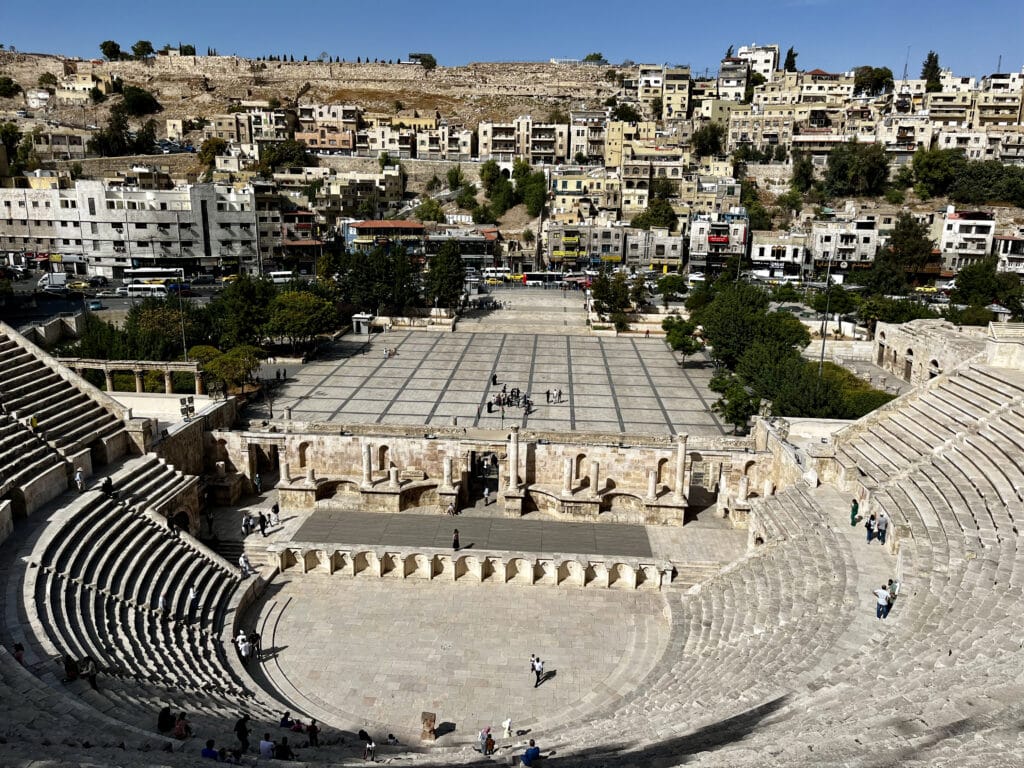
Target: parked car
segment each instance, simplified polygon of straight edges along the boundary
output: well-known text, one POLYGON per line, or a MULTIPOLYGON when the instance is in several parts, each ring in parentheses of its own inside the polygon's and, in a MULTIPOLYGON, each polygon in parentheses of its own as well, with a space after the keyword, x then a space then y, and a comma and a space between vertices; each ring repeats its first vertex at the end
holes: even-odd
POLYGON ((84 290, 90 288, 91 286, 89 282, 82 280, 77 280, 68 282, 67 287, 73 290, 84 290))
POLYGON ((109 282, 108 278, 104 276, 93 276, 89 278, 89 282, 90 286, 95 287, 107 286, 109 282))
POLYGON ((106 309, 105 305, 101 301, 97 300, 90 300, 87 306, 90 311, 97 311, 101 310, 106 309))
POLYGON ((120 286, 115 289, 116 296, 121 297, 126 297, 129 295, 127 286, 120 286))

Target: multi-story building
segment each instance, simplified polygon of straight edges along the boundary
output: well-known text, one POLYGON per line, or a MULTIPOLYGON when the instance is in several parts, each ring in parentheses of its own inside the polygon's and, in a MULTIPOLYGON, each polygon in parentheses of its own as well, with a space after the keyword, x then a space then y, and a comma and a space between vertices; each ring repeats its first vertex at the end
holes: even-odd
POLYGON ((718 98, 728 101, 741 102, 745 100, 746 87, 749 76, 749 62, 745 59, 734 57, 730 57, 721 60, 717 81, 718 98))
POLYGON ((739 47, 736 53, 736 57, 747 61, 751 71, 760 74, 766 82, 770 82, 779 68, 780 49, 777 44, 761 45, 753 44, 739 47))
POLYGON ((645 269, 669 271, 679 271, 684 264, 685 254, 686 234, 670 234, 668 229, 655 227, 649 230, 631 229, 627 230, 627 241, 625 265, 634 269, 645 269))
POLYGON ((63 263, 84 263, 87 273, 120 280, 125 268, 147 266, 182 268, 186 274, 257 271, 259 263, 253 189, 237 189, 211 184, 184 185, 170 189, 141 189, 127 185, 115 187, 96 181, 79 181, 70 189, 30 190, 0 189, 0 250, 30 252, 44 255, 59 254, 63 263))
POLYGON ((621 207, 622 186, 617 172, 600 169, 569 168, 552 173, 550 184, 552 199, 550 206, 551 218, 578 221, 603 213, 608 213, 613 218, 617 218, 621 207))
POLYGON ((422 222, 403 220, 365 220, 351 223, 347 227, 351 245, 355 250, 367 252, 377 247, 394 248, 403 250, 411 256, 422 258, 425 253, 426 231, 422 222))
POLYGON ((479 156, 481 160, 495 159, 501 161, 510 161, 516 158, 523 158, 532 164, 554 164, 567 161, 569 149, 569 124, 534 123, 530 116, 522 116, 510 123, 494 123, 490 121, 482 121, 478 127, 479 156))
POLYGON ((334 153, 345 154, 352 153, 355 148, 355 130, 340 129, 332 125, 319 125, 295 132, 294 139, 303 143, 314 153, 334 153))
POLYGON ((992 252, 995 234, 995 221, 992 213, 981 211, 956 211, 955 207, 948 206, 944 219, 939 244, 944 270, 956 272, 985 258, 992 252))
POLYGON ((66 76, 61 79, 54 98, 59 106, 84 106, 91 103, 94 89, 105 96, 114 92, 115 84, 113 78, 109 75, 104 73, 100 74, 89 72, 78 72, 66 76))
POLYGON ((571 270, 589 268, 603 264, 617 264, 624 261, 626 254, 627 228, 622 224, 563 224, 552 222, 545 222, 545 255, 547 263, 557 269, 571 270))
POLYGON ((603 163, 605 155, 606 131, 606 125, 608 121, 608 109, 601 110, 575 110, 570 113, 570 124, 569 128, 570 136, 569 156, 575 162, 583 161, 592 164, 603 163))
POLYGON ((662 110, 659 117, 663 120, 687 120, 690 116, 691 72, 690 67, 669 67, 664 70, 663 81, 662 110))
POLYGON ((810 276, 812 261, 810 252, 807 246, 808 236, 806 232, 794 231, 790 232, 778 231, 754 231, 752 235, 751 255, 752 270, 755 275, 763 279, 803 279, 810 276))
POLYGON ((972 91, 952 90, 926 94, 925 105, 929 119, 938 126, 965 127, 970 123, 973 117, 976 93, 972 91))
POLYGON ((429 130, 416 132, 416 158, 423 159, 457 161, 469 161, 475 156, 476 140, 476 133, 461 126, 449 125, 443 123, 436 128, 429 130))
POLYGON ((652 114, 655 101, 663 98, 664 67, 652 65, 640 65, 638 69, 637 88, 637 98, 648 114, 652 114))
POLYGON ((741 146, 746 145, 762 150, 778 146, 790 147, 796 122, 795 111, 793 105, 781 105, 765 107, 754 105, 737 106, 729 113, 726 140, 727 149, 730 153, 741 146))
POLYGON ((654 142, 657 134, 657 123, 653 121, 647 121, 636 123, 629 123, 618 121, 609 121, 606 128, 605 151, 604 164, 606 168, 615 169, 621 168, 628 147, 639 142, 654 142))
POLYGON ((690 273, 702 273, 709 277, 720 274, 731 258, 741 259, 746 256, 750 239, 749 221, 745 208, 736 207, 726 212, 695 215, 690 223, 689 246, 688 260, 690 273))
POLYGON ((863 216, 848 221, 838 220, 813 221, 811 227, 810 250, 813 261, 814 272, 822 274, 829 272, 835 277, 843 276, 857 270, 869 269, 872 265, 880 243, 877 219, 873 217, 863 216))
POLYGON ((994 239, 994 252, 997 258, 997 270, 1001 272, 1012 272, 1024 278, 1024 226, 1018 225, 1011 233, 996 235, 994 239))
POLYGON ((86 157, 88 140, 91 136, 91 132, 77 129, 60 127, 35 130, 27 135, 31 137, 34 154, 42 161, 50 161, 61 160, 70 161, 81 160, 86 157))

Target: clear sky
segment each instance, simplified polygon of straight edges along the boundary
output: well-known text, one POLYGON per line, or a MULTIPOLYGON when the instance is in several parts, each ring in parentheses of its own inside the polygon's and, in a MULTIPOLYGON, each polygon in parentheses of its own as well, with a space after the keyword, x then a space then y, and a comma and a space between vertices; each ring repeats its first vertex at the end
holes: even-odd
POLYGON ((696 72, 713 71, 730 44, 775 43, 798 50, 798 68, 843 71, 859 65, 889 66, 898 80, 909 54, 909 77, 916 77, 930 48, 940 55, 940 64, 962 75, 980 76, 996 71, 1001 54, 1003 71, 1019 71, 1024 63, 1024 0, 885 0, 733 0, 563 1, 425 0, 308 0, 304 2, 212 0, 87 0, 0 1, 0 43, 25 51, 99 57, 98 43, 113 38, 127 50, 137 39, 148 39, 158 48, 165 44, 192 43, 201 54, 210 46, 222 54, 318 56, 323 52, 353 60, 357 57, 399 58, 416 51, 433 53, 441 66, 480 61, 539 61, 552 57, 581 58, 589 52, 601 52, 611 61, 690 64, 696 72))

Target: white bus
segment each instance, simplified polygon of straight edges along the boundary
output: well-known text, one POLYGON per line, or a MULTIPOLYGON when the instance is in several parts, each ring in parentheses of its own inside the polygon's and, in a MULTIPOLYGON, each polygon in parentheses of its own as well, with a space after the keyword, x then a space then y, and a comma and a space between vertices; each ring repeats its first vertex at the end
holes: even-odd
POLYGON ((179 289, 185 291, 189 290, 190 284, 182 279, 183 271, 179 269, 152 267, 134 268, 125 269, 123 275, 123 284, 129 286, 140 284, 165 286, 169 292, 177 292, 179 289))
POLYGON ((296 278, 292 271, 272 271, 266 273, 273 284, 285 284, 291 282, 296 278))
POLYGON ((168 294, 168 287, 164 285, 139 283, 134 283, 127 286, 127 294, 129 298, 147 298, 151 297, 160 298, 167 298, 168 294))
POLYGON ((484 279, 493 278, 505 281, 509 280, 511 273, 510 267, 487 267, 483 269, 483 275, 484 279))

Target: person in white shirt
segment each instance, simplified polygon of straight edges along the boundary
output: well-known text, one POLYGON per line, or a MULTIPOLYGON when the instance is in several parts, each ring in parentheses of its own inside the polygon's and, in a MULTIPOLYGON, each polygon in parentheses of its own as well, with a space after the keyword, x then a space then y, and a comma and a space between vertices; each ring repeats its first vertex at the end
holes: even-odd
POLYGON ((887 585, 883 584, 881 587, 873 591, 877 601, 876 608, 876 617, 880 619, 884 619, 887 613, 889 602, 889 591, 887 585))
POLYGON ((265 733, 259 744, 259 753, 260 757, 269 759, 273 758, 275 744, 270 738, 270 733, 265 733))
POLYGON ((246 577, 256 572, 252 567, 245 552, 242 552, 238 560, 239 566, 242 572, 242 576, 246 577))

